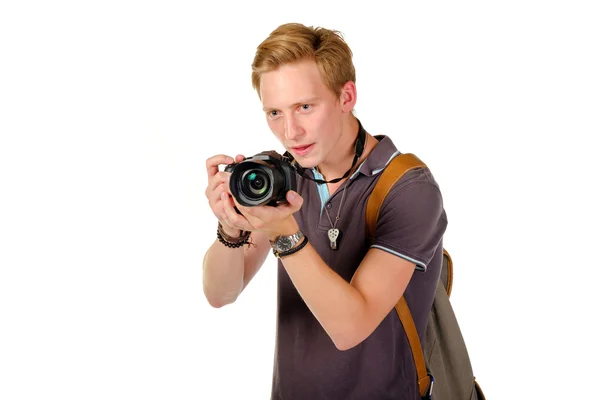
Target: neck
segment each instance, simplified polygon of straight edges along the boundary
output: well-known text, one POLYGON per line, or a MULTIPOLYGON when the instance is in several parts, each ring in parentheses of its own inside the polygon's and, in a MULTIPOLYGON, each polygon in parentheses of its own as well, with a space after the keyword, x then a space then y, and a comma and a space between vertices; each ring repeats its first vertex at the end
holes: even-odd
MULTIPOLYGON (((355 154, 355 143, 357 138, 359 126, 357 119, 352 115, 344 124, 342 128, 342 133, 335 149, 331 151, 323 162, 318 165, 318 170, 323 176, 325 180, 330 180, 338 178, 344 175, 352 165, 355 154)), ((364 150, 361 156, 357 162, 355 168, 366 158, 375 145, 373 138, 368 132, 365 139, 366 141, 364 150)), ((341 185, 345 180, 338 182, 341 185)))

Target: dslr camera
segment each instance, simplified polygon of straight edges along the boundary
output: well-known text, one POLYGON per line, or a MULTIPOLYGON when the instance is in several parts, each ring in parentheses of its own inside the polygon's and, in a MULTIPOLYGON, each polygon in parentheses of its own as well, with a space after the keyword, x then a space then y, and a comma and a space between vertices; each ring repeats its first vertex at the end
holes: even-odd
POLYGON ((287 191, 292 190, 296 191, 296 171, 292 164, 292 160, 273 151, 264 151, 237 163, 230 164, 225 167, 225 172, 231 172, 230 181, 230 191, 239 204, 248 207, 265 205, 276 206, 282 203, 287 203, 286 196, 287 191))

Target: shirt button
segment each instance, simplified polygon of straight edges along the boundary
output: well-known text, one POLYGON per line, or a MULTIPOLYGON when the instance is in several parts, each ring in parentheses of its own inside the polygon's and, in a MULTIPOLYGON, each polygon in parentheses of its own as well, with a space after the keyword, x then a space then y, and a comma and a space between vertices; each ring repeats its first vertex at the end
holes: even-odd
POLYGON ((326 206, 327 209, 331 209, 332 205, 331 203, 327 203, 326 206))

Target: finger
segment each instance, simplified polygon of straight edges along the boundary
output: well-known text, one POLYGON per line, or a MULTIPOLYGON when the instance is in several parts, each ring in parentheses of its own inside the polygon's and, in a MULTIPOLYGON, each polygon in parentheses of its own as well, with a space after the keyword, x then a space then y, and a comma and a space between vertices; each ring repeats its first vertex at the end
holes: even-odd
POLYGON ((277 207, 282 213, 292 214, 300 210, 302 206, 303 202, 303 198, 295 191, 289 190, 286 194, 286 199, 288 203, 286 204, 282 204, 277 207))
POLYGON ((227 213, 226 208, 225 199, 220 197, 219 200, 218 204, 216 207, 219 212, 218 217, 224 224, 228 226, 232 229, 240 229, 235 227, 235 226, 230 220, 227 213))
POLYGON ((206 165, 207 173, 209 178, 215 175, 219 171, 218 166, 223 164, 224 165, 230 164, 234 162, 233 158, 226 155, 221 154, 210 157, 206 161, 206 165))
POLYGON ((243 155, 239 154, 235 156, 235 162, 238 163, 244 160, 246 158, 243 155))
POLYGON ((208 200, 210 205, 212 206, 216 204, 220 201, 221 197, 220 197, 222 193, 228 193, 229 195, 229 190, 228 186, 224 183, 221 183, 214 188, 211 187, 210 182, 205 191, 205 195, 208 200))
MULTIPOLYGON (((229 191, 225 184, 221 184, 221 185, 217 187, 214 191, 208 193, 207 195, 209 202, 209 203, 213 209, 214 212, 216 208, 221 202, 222 203, 221 195, 224 193, 228 195, 229 195, 229 191)), ((221 208, 222 208, 222 204, 221 204, 221 208)))
POLYGON ((237 206, 247 219, 256 229, 260 229, 264 225, 265 221, 273 221, 285 218, 292 213, 282 205, 276 206, 266 205, 251 207, 244 207, 236 203, 237 206))
MULTIPOLYGON (((233 198, 234 203, 236 207, 237 207, 247 220, 251 226, 255 229, 261 229, 264 225, 264 221, 269 219, 262 219, 256 216, 256 213, 261 214, 260 210, 265 207, 246 207, 241 205, 233 198)), ((264 216, 268 213, 264 213, 262 215, 264 216)))
POLYGON ((224 185, 228 188, 229 187, 229 183, 230 173, 221 171, 212 176, 209 180, 209 183, 207 189, 210 193, 216 190, 220 185, 224 185))
POLYGON ((227 218, 230 222, 230 225, 235 228, 247 231, 250 231, 254 229, 243 215, 237 213, 234 207, 235 205, 231 197, 224 193, 221 196, 223 203, 224 210, 227 218))
POLYGON ((303 199, 301 195, 293 190, 289 190, 286 194, 286 198, 288 202, 288 205, 297 211, 301 208, 303 203, 303 199))
POLYGON ((231 227, 227 218, 226 214, 224 210, 223 203, 224 202, 220 201, 218 203, 214 205, 213 209, 213 213, 222 224, 231 227))
POLYGON ((214 206, 214 213, 217 218, 222 224, 225 227, 230 228, 230 230, 240 230, 241 228, 235 226, 235 225, 229 218, 227 213, 225 209, 225 201, 219 199, 218 203, 214 206))
POLYGON ((219 219, 220 222, 221 220, 221 224, 226 228, 229 228, 229 230, 239 230, 239 228, 234 227, 230 220, 228 218, 225 212, 222 203, 220 207, 221 213, 219 219))

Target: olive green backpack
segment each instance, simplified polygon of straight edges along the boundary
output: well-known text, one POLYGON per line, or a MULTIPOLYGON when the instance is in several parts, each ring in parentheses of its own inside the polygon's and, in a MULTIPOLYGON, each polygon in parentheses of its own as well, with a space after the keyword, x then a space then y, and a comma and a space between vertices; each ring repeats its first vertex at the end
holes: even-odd
MULTIPOLYGON (((451 293, 453 277, 453 264, 449 254, 444 248, 443 266, 428 321, 424 342, 422 346, 411 314, 404 297, 399 300, 395 307, 407 335, 412 351, 417 373, 417 381, 422 399, 443 400, 486 400, 484 395, 474 376, 470 360, 464 340, 449 298, 451 293)), ((428 168, 425 164, 413 154, 400 154, 393 159, 384 170, 368 200, 366 212, 367 238, 372 241, 380 208, 387 194, 395 183, 408 171, 417 168, 428 168)))

